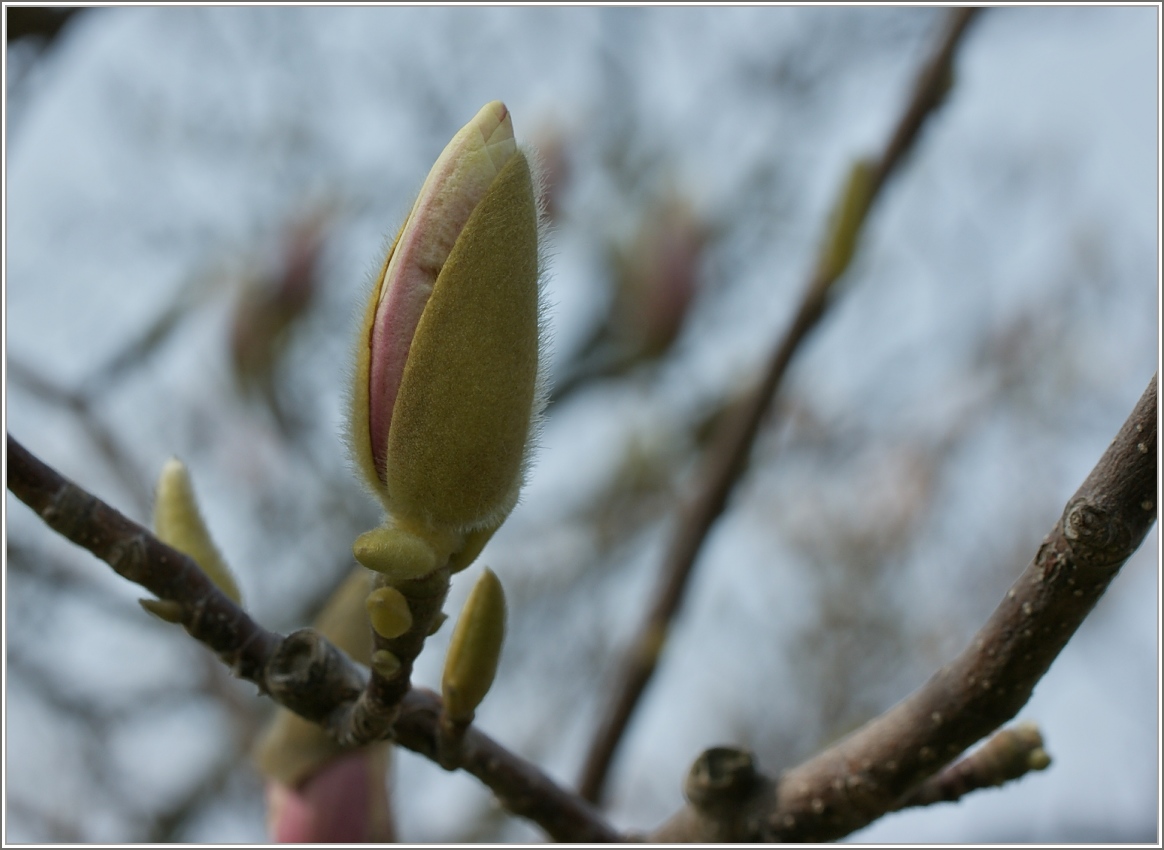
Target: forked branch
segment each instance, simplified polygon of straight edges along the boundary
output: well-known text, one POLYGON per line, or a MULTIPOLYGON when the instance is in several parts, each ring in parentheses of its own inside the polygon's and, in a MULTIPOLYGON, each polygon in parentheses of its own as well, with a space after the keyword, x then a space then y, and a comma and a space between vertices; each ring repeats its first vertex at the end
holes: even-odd
POLYGON ((725 823, 731 825, 730 837, 722 841, 815 842, 839 839, 901 806, 902 799, 970 746, 1015 716, 1028 700, 1034 688, 1129 557, 1138 548, 1157 516, 1157 376, 1153 377, 1131 415, 1078 491, 1067 503, 1061 517, 986 624, 957 658, 939 670, 917 691, 840 742, 784 774, 734 806, 712 813, 690 804, 651 836, 655 841, 697 841, 708 835, 723 836, 725 823))
MULTIPOLYGON (((361 718, 353 710, 369 675, 313 630, 297 631, 285 638, 263 628, 216 587, 190 558, 162 543, 144 528, 56 472, 7 435, 7 487, 53 529, 110 565, 118 574, 181 606, 181 622, 191 636, 213 649, 237 676, 256 684, 262 693, 310 720, 321 723, 340 739, 367 742, 352 725, 361 718)), ((461 767, 485 783, 510 812, 534 821, 555 840, 583 843, 620 841, 622 837, 587 803, 552 780, 547 774, 470 726, 464 740, 461 767)), ((440 698, 426 691, 414 689, 406 695, 393 731, 398 744, 435 760, 439 730, 440 698)))

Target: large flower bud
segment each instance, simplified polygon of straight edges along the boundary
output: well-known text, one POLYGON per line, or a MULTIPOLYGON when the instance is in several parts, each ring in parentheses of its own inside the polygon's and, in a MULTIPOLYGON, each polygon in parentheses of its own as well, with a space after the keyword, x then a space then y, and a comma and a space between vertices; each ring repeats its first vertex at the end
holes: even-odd
POLYGON ((422 576, 454 557, 456 568, 464 568, 516 503, 534 416, 539 353, 538 258, 538 215, 534 184, 526 154, 517 148, 507 107, 497 101, 487 104, 451 141, 435 164, 385 260, 365 314, 357 351, 351 427, 352 449, 366 481, 392 516, 392 524, 362 536, 355 547, 356 557, 367 566, 404 579, 422 576))

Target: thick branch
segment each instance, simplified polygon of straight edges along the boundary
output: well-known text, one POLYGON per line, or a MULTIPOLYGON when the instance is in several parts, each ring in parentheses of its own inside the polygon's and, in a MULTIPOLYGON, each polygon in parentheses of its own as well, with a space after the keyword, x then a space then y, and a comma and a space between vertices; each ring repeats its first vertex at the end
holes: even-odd
MULTIPOLYGON (((600 798, 613 757, 641 697, 657 667, 670 624, 679 609, 694 566, 708 532, 727 505, 728 498, 743 471, 766 410, 796 351, 825 314, 837 277, 832 257, 824 257, 810 278, 791 325, 774 348, 762 380, 744 400, 727 415, 708 449, 693 496, 680 507, 653 601, 646 618, 625 657, 601 723, 591 743, 578 787, 585 798, 596 801, 600 798)), ((872 207, 882 187, 916 139, 926 117, 938 107, 948 89, 954 52, 976 9, 964 8, 952 10, 950 23, 933 58, 919 73, 912 96, 872 174, 864 210, 872 207)))
MULTIPOLYGON (((1067 504, 1060 520, 969 647, 913 694, 842 741, 788 772, 734 840, 818 842, 841 838, 895 809, 906 795, 968 747, 1013 717, 1125 562, 1139 546, 1156 518, 1157 450, 1157 380, 1154 376, 1132 413, 1087 479, 1067 504)), ((688 840, 693 812, 685 809, 652 836, 657 841, 688 840)))
MULTIPOLYGON (((280 704, 323 725, 340 739, 358 740, 351 727, 354 706, 369 676, 313 630, 300 630, 284 638, 261 627, 210 582, 192 559, 158 541, 152 534, 94 496, 63 478, 7 435, 7 487, 54 530, 108 563, 118 574, 181 606, 183 625, 193 637, 211 647, 238 677, 251 681, 280 704)), ((622 837, 589 804, 563 788, 537 768, 472 727, 466 733, 462 767, 485 783, 511 812, 534 821, 556 840, 584 843, 621 841, 622 837)), ((395 729, 397 743, 435 760, 440 700, 435 694, 414 690, 405 695, 395 729)))

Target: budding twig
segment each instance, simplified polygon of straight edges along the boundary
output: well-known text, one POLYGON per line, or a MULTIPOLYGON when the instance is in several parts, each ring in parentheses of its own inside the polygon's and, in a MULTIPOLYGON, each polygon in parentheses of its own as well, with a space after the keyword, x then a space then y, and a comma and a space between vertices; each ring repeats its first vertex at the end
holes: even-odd
POLYGON ((1045 750, 1041 733, 1035 724, 1023 723, 998 732, 980 748, 926 780, 895 804, 894 810, 955 801, 976 790, 999 786, 1022 777, 1029 772, 1045 770, 1052 762, 1045 750))
MULTIPOLYGON (((693 496, 680 507, 651 608, 624 659, 601 723, 591 743, 578 787, 585 798, 596 802, 600 798, 613 757, 641 697, 655 671, 670 623, 680 606, 697 557, 713 524, 725 509, 732 489, 743 471, 763 417, 796 351, 824 316, 833 296, 835 281, 843 266, 826 253, 810 278, 792 323, 774 348, 762 380, 717 430, 704 458, 701 474, 693 496)), ((864 209, 845 223, 852 230, 845 241, 855 245, 863 222, 884 184, 916 140, 923 122, 941 103, 948 87, 954 51, 977 9, 963 7, 952 11, 949 25, 933 58, 919 73, 912 96, 890 140, 862 187, 864 209)))
MULTIPOLYGON (((96 497, 67 480, 7 434, 7 487, 55 531, 105 561, 120 575, 181 606, 183 627, 195 638, 213 649, 238 677, 251 681, 277 702, 310 719, 323 719, 331 733, 363 743, 374 739, 355 736, 345 724, 368 675, 314 631, 302 630, 284 638, 259 626, 205 576, 192 559, 158 541, 151 533, 96 497)), ((535 822, 554 840, 582 843, 615 842, 623 839, 590 804, 563 788, 536 767, 472 727, 466 731, 461 750, 461 767, 487 785, 510 812, 535 822)), ((413 689, 404 696, 394 730, 396 742, 435 761, 441 700, 430 692, 413 689)))
MULTIPOLYGON (((412 666, 423 648, 425 640, 439 622, 442 607, 450 586, 450 573, 446 566, 421 579, 397 582, 392 585, 407 601, 413 622, 405 634, 389 639, 373 631, 372 671, 366 687, 351 709, 339 739, 346 744, 379 739, 389 736, 402 701, 409 691, 412 666)), ((386 586, 380 578, 378 586, 386 586)))

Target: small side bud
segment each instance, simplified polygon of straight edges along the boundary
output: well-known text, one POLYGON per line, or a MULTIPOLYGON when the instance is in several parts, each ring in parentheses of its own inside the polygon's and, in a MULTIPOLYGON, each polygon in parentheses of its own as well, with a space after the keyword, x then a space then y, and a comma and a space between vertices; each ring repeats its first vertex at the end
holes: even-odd
POLYGON ((1041 747, 1028 754, 1027 760, 1027 764, 1030 769, 1036 771, 1044 770, 1050 766, 1052 760, 1048 753, 1041 747))
POLYGON ((404 581, 420 578, 431 573, 440 566, 437 555, 427 541, 397 527, 383 526, 361 534, 353 544, 353 554, 357 561, 369 569, 382 573, 391 581, 404 581))
POLYGON ((484 698, 492 683, 496 672, 505 630, 506 609, 503 589, 496 575, 490 570, 486 569, 472 590, 454 630, 446 659, 442 683, 445 713, 452 721, 465 722, 471 720, 477 707, 484 698))
POLYGON ((392 679, 401 668, 401 663, 398 657, 389 651, 385 650, 378 650, 372 654, 370 661, 370 666, 380 677, 387 679, 392 679))
POLYGON ((382 637, 388 639, 396 638, 404 634, 411 628, 413 620, 407 600, 401 592, 391 587, 379 587, 367 597, 366 606, 372 627, 382 637))
POLYGON ((497 525, 470 532, 466 537, 463 547, 452 555, 449 560, 450 573, 455 574, 465 569, 472 564, 496 531, 497 525))
POLYGON ((233 575, 217 549, 202 518, 186 467, 175 457, 164 464, 158 483, 155 500, 154 519, 155 533, 160 540, 194 559, 203 571, 219 589, 237 604, 241 604, 241 594, 233 575))
POLYGON ((819 270, 822 276, 831 281, 836 280, 846 271, 855 253, 861 229, 869 206, 873 186, 874 164, 866 159, 860 159, 853 164, 843 191, 834 208, 827 237, 822 248, 819 270))
POLYGON ((140 606, 149 613, 166 622, 177 624, 181 623, 182 606, 178 603, 171 600, 157 600, 144 598, 138 600, 140 606))

